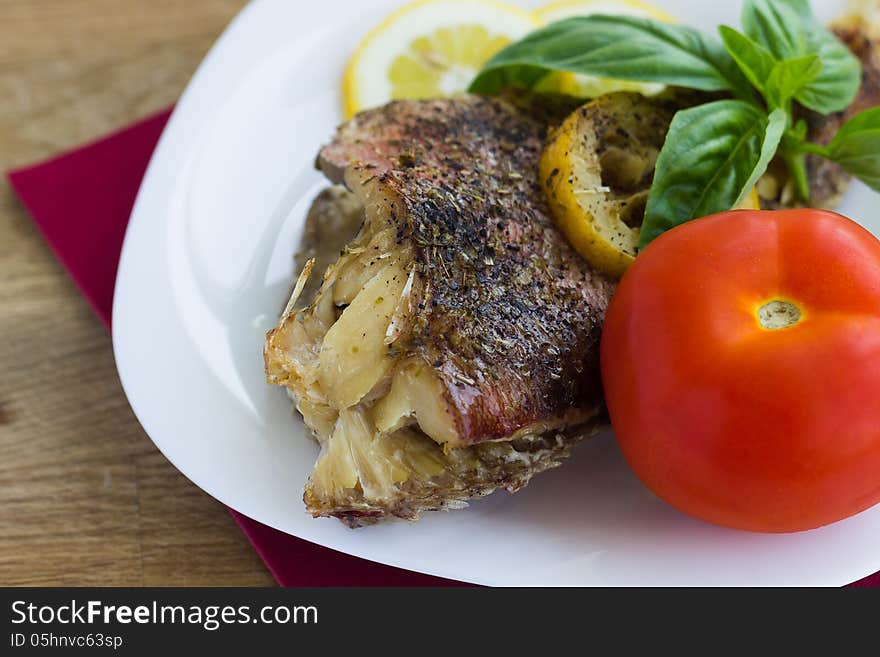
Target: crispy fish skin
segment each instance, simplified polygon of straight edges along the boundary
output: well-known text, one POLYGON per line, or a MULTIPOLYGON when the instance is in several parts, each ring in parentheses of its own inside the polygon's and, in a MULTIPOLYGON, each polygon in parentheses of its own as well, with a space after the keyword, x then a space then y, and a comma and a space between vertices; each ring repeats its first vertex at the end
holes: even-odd
POLYGON ((556 419, 560 427, 588 420, 601 399, 597 352, 601 324, 615 284, 583 263, 553 223, 535 173, 548 125, 504 100, 465 95, 454 99, 396 102, 361 114, 340 128, 336 138, 319 154, 318 165, 333 182, 344 183, 367 201, 367 215, 380 216, 395 227, 398 242, 412 245, 416 274, 423 292, 407 349, 437 372, 456 425, 456 446, 507 439, 531 424, 556 419))

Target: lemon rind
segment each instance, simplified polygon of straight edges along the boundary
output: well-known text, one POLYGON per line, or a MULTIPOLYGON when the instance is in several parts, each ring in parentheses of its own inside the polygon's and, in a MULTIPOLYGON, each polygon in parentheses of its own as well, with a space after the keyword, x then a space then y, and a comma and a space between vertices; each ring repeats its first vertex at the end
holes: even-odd
MULTIPOLYGON (((358 92, 358 77, 356 69, 367 50, 373 45, 375 41, 389 31, 402 18, 420 10, 427 6, 441 4, 436 0, 417 0, 400 7, 393 11, 367 33, 359 43, 348 60, 342 78, 342 104, 343 114, 347 120, 359 111, 366 108, 360 100, 358 92)), ((484 7, 495 9, 511 16, 517 16, 525 20, 533 27, 538 27, 537 21, 534 17, 533 12, 495 0, 442 0, 443 3, 455 3, 472 6, 478 4, 484 7)))

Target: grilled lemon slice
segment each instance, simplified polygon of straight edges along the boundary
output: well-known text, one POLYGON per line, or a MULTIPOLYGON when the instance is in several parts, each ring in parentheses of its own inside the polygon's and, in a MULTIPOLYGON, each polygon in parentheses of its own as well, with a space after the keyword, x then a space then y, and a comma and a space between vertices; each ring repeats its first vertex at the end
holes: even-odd
MULTIPOLYGON (((595 267, 614 277, 620 277, 634 260, 638 251, 639 233, 653 177, 656 160, 675 112, 690 102, 687 97, 668 93, 656 98, 648 98, 633 92, 616 92, 591 101, 574 112, 550 135, 539 163, 539 178, 554 218, 573 247, 595 267)), ((754 188, 739 207, 743 209, 760 209, 757 192, 754 188)))
POLYGON ((669 106, 634 93, 618 92, 604 96, 583 106, 573 113, 551 134, 539 163, 539 177, 555 219, 574 248, 594 266, 612 276, 621 276, 637 255, 639 232, 656 161, 674 112, 669 106))
POLYGON ((382 105, 394 99, 443 97, 463 93, 486 61, 509 43, 522 37, 537 27, 535 19, 526 11, 488 0, 423 0, 405 6, 393 13, 369 33, 359 45, 348 63, 343 80, 343 97, 344 111, 347 118, 364 109, 382 105))

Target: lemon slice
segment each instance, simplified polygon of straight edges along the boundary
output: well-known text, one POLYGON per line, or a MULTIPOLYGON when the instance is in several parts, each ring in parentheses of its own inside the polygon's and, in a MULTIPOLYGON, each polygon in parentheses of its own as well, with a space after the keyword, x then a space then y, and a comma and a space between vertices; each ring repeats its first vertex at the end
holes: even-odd
POLYGON ((538 26, 530 12, 488 0, 423 0, 405 6, 393 13, 369 33, 359 45, 348 63, 343 80, 343 99, 345 116, 350 117, 361 110, 382 105, 394 99, 450 96, 464 92, 486 61, 508 44, 524 36, 538 26))
MULTIPOLYGON (((575 16, 585 16, 597 14, 632 16, 672 23, 676 22, 674 18, 659 8, 639 0, 563 0, 538 9, 532 14, 540 24, 544 25, 575 16)), ((616 91, 633 91, 648 96, 652 96, 662 92, 665 86, 660 84, 623 81, 566 72, 555 72, 543 78, 536 88, 537 91, 562 93, 580 98, 594 98, 616 91)))
MULTIPOLYGON (((573 248, 596 268, 613 277, 620 277, 637 257, 640 232, 657 158, 663 146, 666 132, 675 112, 667 103, 632 93, 611 93, 591 101, 579 108, 551 133, 539 160, 538 177, 554 219, 573 248)), ((760 209, 757 190, 753 188, 738 207, 742 209, 760 209)))
POLYGON ((650 100, 634 94, 608 94, 593 101, 574 112, 551 134, 539 162, 539 178, 555 220, 575 250, 596 268, 614 277, 620 277, 633 262, 638 252, 640 213, 644 210, 649 187, 644 184, 645 172, 652 167, 661 146, 660 132, 654 128, 658 122, 668 124, 671 116, 656 117, 650 100), (630 193, 622 199, 605 181, 611 168, 615 169, 613 178, 627 181, 620 187, 626 187, 630 193), (635 143, 605 144, 605 137, 609 135, 625 135, 635 143), (641 138, 652 139, 651 149, 642 147, 641 138), (614 155, 613 160, 601 155, 607 149, 614 155))

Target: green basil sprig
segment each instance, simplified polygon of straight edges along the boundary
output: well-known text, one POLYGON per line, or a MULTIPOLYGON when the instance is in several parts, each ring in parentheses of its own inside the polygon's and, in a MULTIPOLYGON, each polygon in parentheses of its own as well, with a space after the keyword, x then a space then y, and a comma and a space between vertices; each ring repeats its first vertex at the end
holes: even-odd
POLYGON ((735 207, 777 155, 787 164, 801 200, 810 200, 805 160, 810 153, 834 160, 849 172, 880 192, 880 113, 869 110, 843 126, 835 140, 827 147, 807 141, 805 121, 795 121, 795 103, 824 115, 843 110, 853 102, 861 81, 861 63, 812 13, 808 0, 745 0, 742 15, 742 31, 721 25, 719 41, 689 28, 633 17, 596 15, 566 19, 537 30, 495 55, 471 84, 470 92, 493 93, 508 85, 532 87, 554 70, 643 82, 652 82, 712 92, 727 92, 737 100, 711 103, 677 113, 657 162, 640 239, 643 247, 665 230, 699 216, 735 207))
POLYGON ((822 70, 815 78, 803 86, 794 97, 801 105, 823 114, 844 110, 852 103, 859 88, 861 73, 860 63, 845 46, 814 17, 807 0, 750 0, 744 4, 742 19, 743 28, 746 35, 766 48, 778 62, 814 55, 818 56, 822 64, 822 70))
POLYGON ((777 110, 768 115, 746 102, 735 100, 721 100, 678 112, 671 123, 666 142, 656 162, 655 177, 640 234, 640 247, 644 247, 663 232, 683 222, 736 207, 752 189, 774 156, 782 138, 786 123, 785 111, 777 110))

